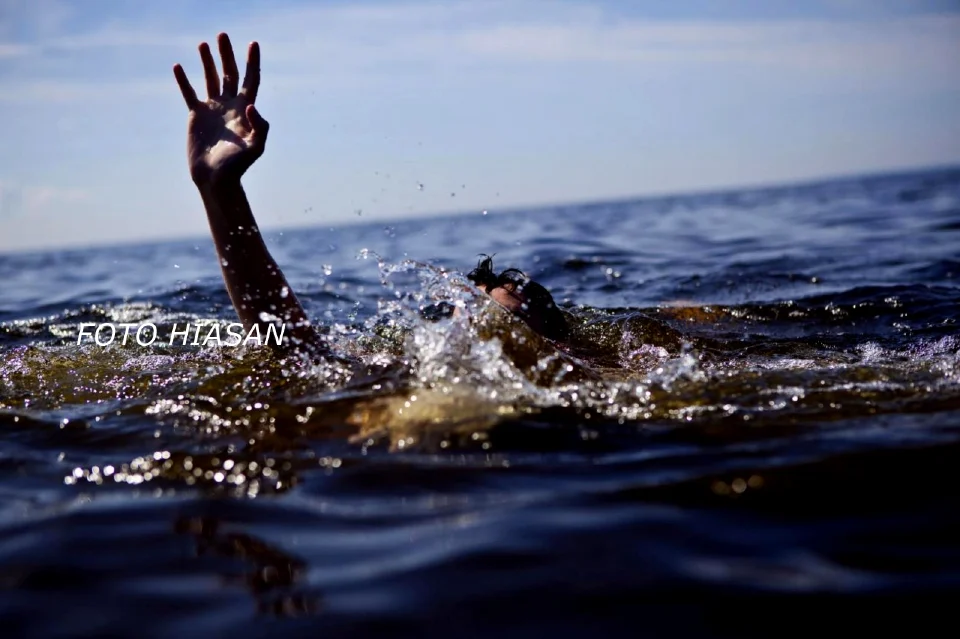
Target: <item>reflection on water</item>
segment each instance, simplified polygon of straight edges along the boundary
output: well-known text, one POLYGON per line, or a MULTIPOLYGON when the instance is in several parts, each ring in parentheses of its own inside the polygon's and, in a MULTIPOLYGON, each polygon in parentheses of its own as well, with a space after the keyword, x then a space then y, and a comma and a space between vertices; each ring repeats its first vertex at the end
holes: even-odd
POLYGON ((296 592, 296 587, 302 580, 306 565, 303 561, 273 547, 247 534, 223 532, 221 522, 212 518, 196 517, 176 520, 175 529, 177 534, 188 535, 194 539, 196 556, 198 560, 208 557, 232 559, 242 564, 244 573, 241 577, 227 576, 226 583, 238 582, 248 588, 256 601, 258 613, 280 616, 295 616, 316 613, 321 608, 319 599, 296 592))
POLYGON ((960 524, 954 503, 960 405, 960 291, 960 173, 947 171, 725 194, 583 206, 419 222, 284 234, 270 239, 280 263, 339 359, 323 363, 281 359, 255 348, 75 344, 80 322, 153 322, 165 335, 176 322, 234 322, 208 241, 0 257, 0 520, 0 610, 24 636, 85 635, 146 623, 158 633, 210 630, 268 634, 265 618, 283 618, 284 632, 425 632, 446 619, 463 635, 524 627, 559 631, 622 630, 643 607, 652 629, 663 622, 675 632, 754 628, 713 608, 749 596, 846 595, 923 596, 950 589, 960 575, 954 540, 960 524), (562 348, 547 341, 484 297, 455 269, 471 267, 478 252, 497 253, 498 264, 522 266, 551 290, 569 315, 574 335, 562 348), (701 614, 677 618, 661 606, 670 602, 694 606, 701 614), (41 613, 52 595, 64 613, 55 619, 41 613))

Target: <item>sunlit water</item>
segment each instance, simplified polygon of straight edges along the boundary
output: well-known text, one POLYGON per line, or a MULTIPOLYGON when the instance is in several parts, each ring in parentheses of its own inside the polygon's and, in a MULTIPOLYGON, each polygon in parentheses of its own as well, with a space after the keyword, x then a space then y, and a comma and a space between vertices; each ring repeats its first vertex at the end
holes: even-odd
MULTIPOLYGON (((644 631, 657 634, 777 633, 750 608, 797 605, 789 626, 820 627, 802 614, 809 603, 833 595, 850 611, 866 597, 921 603, 960 586, 960 171, 940 171, 742 192, 471 214, 453 218, 267 234, 273 254, 340 360, 321 364, 281 360, 258 348, 75 345, 80 322, 227 323, 235 321, 210 240, 0 256, 0 618, 20 636, 310 636, 365 633, 521 636, 644 631), (496 253, 496 267, 521 267, 549 288, 575 319, 575 340, 559 351, 475 292, 463 276, 482 253, 496 253), (446 301, 462 309, 453 316, 429 319, 431 305, 446 301)), ((861 620, 883 620, 897 608, 872 605, 861 620)))

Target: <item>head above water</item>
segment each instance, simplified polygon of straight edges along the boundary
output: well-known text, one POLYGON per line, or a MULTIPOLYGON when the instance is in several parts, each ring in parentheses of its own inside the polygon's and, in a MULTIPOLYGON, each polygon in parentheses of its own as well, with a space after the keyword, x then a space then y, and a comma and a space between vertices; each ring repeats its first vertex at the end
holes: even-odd
POLYGON ((568 338, 569 332, 565 317, 555 303, 552 296, 546 288, 531 279, 518 269, 507 269, 498 274, 493 271, 492 256, 483 255, 477 266, 467 277, 502 306, 524 321, 534 330, 548 339, 561 342, 568 338))

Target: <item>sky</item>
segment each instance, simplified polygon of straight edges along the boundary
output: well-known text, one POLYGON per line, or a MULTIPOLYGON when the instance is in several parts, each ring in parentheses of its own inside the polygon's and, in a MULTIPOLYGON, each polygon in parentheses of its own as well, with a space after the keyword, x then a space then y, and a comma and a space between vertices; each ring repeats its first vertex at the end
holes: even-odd
POLYGON ((243 180, 260 225, 264 230, 456 213, 792 182, 832 176, 960 164, 960 1, 884 0, 711 0, 632 2, 571 0, 301 1, 0 0, 0 252, 201 236, 209 233, 201 201, 188 176, 185 154, 185 107, 170 70, 179 61, 200 92, 203 85, 196 45, 227 30, 242 62, 246 43, 256 38, 262 49, 262 83, 256 105, 272 124, 266 152, 243 180))

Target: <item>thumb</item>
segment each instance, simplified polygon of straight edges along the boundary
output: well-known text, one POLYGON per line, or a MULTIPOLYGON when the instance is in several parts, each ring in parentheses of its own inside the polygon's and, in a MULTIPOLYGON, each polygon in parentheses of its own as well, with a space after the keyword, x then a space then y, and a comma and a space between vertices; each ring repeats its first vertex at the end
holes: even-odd
POLYGON ((269 124, 260 114, 257 110, 254 105, 251 104, 246 107, 245 114, 251 125, 253 138, 260 145, 264 144, 269 130, 269 124))

